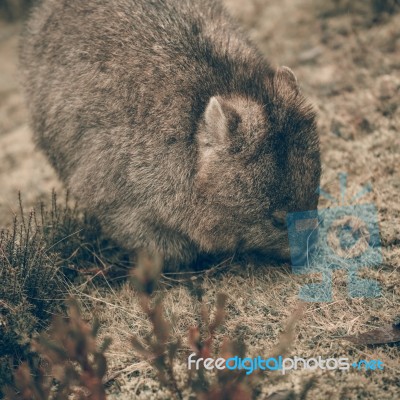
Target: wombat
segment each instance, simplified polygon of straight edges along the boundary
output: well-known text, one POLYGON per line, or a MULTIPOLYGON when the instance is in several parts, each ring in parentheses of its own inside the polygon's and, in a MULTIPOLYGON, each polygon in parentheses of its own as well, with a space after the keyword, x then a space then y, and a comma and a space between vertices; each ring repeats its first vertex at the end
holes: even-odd
POLYGON ((320 178, 320 152, 314 112, 301 93, 293 72, 288 67, 272 68, 217 0, 43 0, 33 13, 27 25, 21 47, 22 74, 36 140, 65 184, 86 209, 100 220, 104 231, 124 248, 134 251, 141 249, 160 254, 171 271, 195 263, 200 255, 257 254, 282 258, 288 257, 288 243, 285 219, 286 212, 316 209, 318 201, 317 189, 320 178))

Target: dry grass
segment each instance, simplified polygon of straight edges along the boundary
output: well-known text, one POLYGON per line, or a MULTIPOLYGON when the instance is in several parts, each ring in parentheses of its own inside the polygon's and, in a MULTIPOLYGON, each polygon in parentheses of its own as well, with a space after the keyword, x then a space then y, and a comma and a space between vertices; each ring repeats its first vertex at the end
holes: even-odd
MULTIPOLYGON (((297 325, 295 339, 290 355, 306 357, 321 356, 326 358, 346 356, 356 359, 381 359, 385 365, 385 373, 366 374, 357 371, 348 373, 318 372, 292 372, 284 378, 272 374, 263 382, 262 393, 269 394, 281 390, 300 389, 303 382, 312 376, 316 376, 315 388, 311 392, 313 397, 322 398, 329 396, 335 399, 347 398, 344 393, 351 391, 348 398, 354 398, 362 391, 365 398, 395 398, 398 388, 398 349, 393 347, 361 348, 339 339, 345 335, 362 332, 391 322, 398 311, 398 290, 396 293, 393 271, 368 274, 378 279, 384 290, 384 297, 379 299, 348 299, 346 289, 346 275, 340 272, 334 278, 335 301, 327 304, 307 304, 304 317, 297 325), (331 385, 335 380, 335 390, 331 385)), ((212 309, 215 295, 221 288, 228 291, 228 306, 227 319, 220 335, 242 340, 247 344, 249 356, 267 356, 275 353, 275 346, 287 319, 296 308, 298 303, 297 294, 300 287, 305 281, 304 277, 291 275, 288 269, 258 269, 250 267, 236 266, 229 271, 207 279, 201 285, 205 294, 204 302, 212 309)), ((105 333, 113 332, 113 344, 109 353, 111 357, 110 369, 115 371, 125 369, 125 374, 118 378, 120 384, 110 390, 120 399, 124 392, 128 399, 134 389, 146 399, 151 388, 158 393, 158 385, 148 365, 135 356, 133 351, 125 351, 132 333, 143 338, 150 330, 149 323, 143 314, 130 286, 126 283, 115 293, 108 291, 101 293, 96 287, 92 287, 91 296, 81 293, 80 299, 90 313, 96 307, 105 333)), ((187 329, 195 324, 200 304, 183 285, 178 285, 169 289, 163 288, 160 294, 163 298, 168 318, 176 320, 175 335, 183 342, 182 351, 188 355, 187 329)), ((185 368, 183 356, 181 369, 183 374, 185 368)))
MULTIPOLYGON (((303 385, 313 376, 316 381, 307 398, 322 399, 396 399, 400 389, 399 348, 394 346, 360 347, 339 338, 345 335, 360 333, 392 322, 399 313, 400 295, 400 188, 399 85, 400 53, 399 14, 374 11, 365 2, 298 0, 254 0, 246 2, 226 0, 229 7, 248 28, 264 53, 276 64, 289 66, 295 70, 304 91, 318 109, 323 165, 323 188, 339 198, 338 172, 347 172, 349 185, 348 199, 370 181, 374 190, 359 202, 374 202, 378 209, 384 260, 380 267, 363 271, 365 277, 378 280, 382 289, 382 297, 374 299, 352 299, 347 296, 346 274, 340 270, 333 275, 334 299, 332 303, 306 303, 303 317, 298 323, 290 356, 348 357, 356 359, 381 359, 386 367, 383 372, 366 372, 292 371, 282 378, 278 373, 267 373, 260 386, 261 398, 274 393, 292 390, 299 394, 303 385)), ((251 356, 272 354, 287 320, 298 304, 298 291, 303 284, 318 281, 318 276, 293 275, 288 266, 260 267, 236 264, 234 260, 188 283, 186 277, 165 276, 158 292, 163 298, 168 319, 175 319, 174 334, 182 340, 180 374, 186 373, 185 356, 188 350, 187 329, 196 324, 201 303, 190 288, 189 283, 202 290, 204 302, 212 311, 217 291, 228 293, 228 316, 217 339, 217 345, 224 336, 243 339, 251 356)), ((136 356, 129 346, 130 335, 144 337, 150 330, 150 326, 129 283, 116 284, 99 275, 96 282, 90 276, 78 285, 70 285, 70 293, 77 297, 85 315, 90 319, 96 312, 102 324, 101 336, 113 335, 113 344, 108 352, 110 373, 119 373, 108 389, 109 398, 130 399, 135 394, 136 398, 169 399, 169 394, 161 389, 149 364, 136 356)), ((23 126, 25 114, 16 112, 11 122, 4 117, 0 126, 7 126, 7 130, 0 132, 0 182, 2 189, 1 215, 14 206, 12 190, 18 185, 35 201, 50 184, 58 185, 49 168, 31 170, 39 155, 28 156, 29 131, 23 126), (36 181, 35 188, 31 184, 31 176, 36 181)), ((8 89, 0 90, 0 112, 12 103, 20 111, 20 95, 16 87, 9 86, 8 74, 13 74, 12 63, 1 66, 0 79, 8 89)), ((12 38, 0 43, 0 52, 7 51, 14 57, 15 42, 12 38)), ((330 206, 329 202, 321 200, 321 208, 330 206)))

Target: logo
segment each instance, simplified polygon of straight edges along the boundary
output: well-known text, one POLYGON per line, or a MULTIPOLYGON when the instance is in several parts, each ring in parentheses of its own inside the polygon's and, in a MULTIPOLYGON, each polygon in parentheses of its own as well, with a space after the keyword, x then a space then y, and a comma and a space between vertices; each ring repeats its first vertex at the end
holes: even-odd
POLYGON ((189 355, 187 364, 189 370, 193 369, 198 370, 203 368, 210 371, 215 369, 220 370, 244 370, 247 376, 256 371, 280 371, 283 376, 288 371, 301 369, 304 370, 314 370, 318 369, 325 370, 336 370, 349 371, 351 368, 359 370, 370 371, 384 370, 384 363, 380 360, 360 360, 352 362, 349 358, 345 357, 337 358, 324 358, 320 356, 316 357, 308 358, 295 357, 291 358, 285 358, 281 356, 265 358, 259 356, 252 358, 249 357, 243 358, 236 356, 227 359, 223 358, 198 358, 195 352, 189 355))
POLYGON ((340 206, 338 200, 320 188, 318 193, 332 202, 335 206, 326 209, 291 213, 287 214, 287 222, 291 257, 293 272, 297 274, 322 273, 322 282, 309 284, 302 287, 299 294, 301 300, 311 302, 327 302, 332 301, 332 274, 334 270, 346 270, 348 274, 348 292, 350 297, 377 297, 380 293, 379 285, 375 280, 363 279, 358 276, 359 270, 366 267, 376 267, 382 263, 382 256, 379 231, 377 210, 375 204, 352 204, 357 200, 372 190, 371 185, 365 186, 358 194, 351 198, 349 205, 344 205, 346 197, 347 175, 342 172, 339 176, 341 195, 340 206))

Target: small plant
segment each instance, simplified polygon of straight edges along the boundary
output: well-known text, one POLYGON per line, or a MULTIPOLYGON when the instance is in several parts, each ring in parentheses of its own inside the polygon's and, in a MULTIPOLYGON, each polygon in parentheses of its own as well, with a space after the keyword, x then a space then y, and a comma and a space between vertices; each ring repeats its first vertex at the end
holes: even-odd
POLYGON ((34 334, 46 327, 52 314, 62 311, 67 283, 87 272, 98 273, 109 273, 107 265, 121 265, 127 261, 126 256, 111 243, 103 238, 97 223, 85 215, 75 206, 71 206, 67 196, 63 204, 59 204, 56 193, 52 192, 51 205, 47 207, 42 203, 37 209, 26 213, 20 194, 19 199, 19 210, 10 229, 0 231, 0 301, 0 399, 2 386, 13 384, 12 371, 24 361, 32 360, 36 355, 32 353, 29 343, 34 334))
MULTIPOLYGON (((133 282, 137 290, 143 311, 151 323, 151 331, 142 342, 136 337, 132 337, 132 344, 135 351, 142 357, 151 363, 157 373, 160 384, 168 389, 172 398, 178 399, 217 400, 247 400, 262 398, 260 387, 266 373, 256 369, 252 374, 247 374, 245 369, 217 369, 212 372, 206 369, 203 361, 208 358, 227 360, 236 356, 242 360, 246 359, 246 347, 242 340, 223 339, 221 345, 217 345, 217 332, 225 320, 227 296, 221 293, 217 294, 216 309, 212 319, 209 314, 208 307, 202 302, 197 326, 191 327, 188 333, 188 344, 194 360, 200 368, 190 368, 186 374, 179 373, 177 366, 182 364, 179 358, 180 352, 188 356, 188 351, 182 348, 182 344, 179 340, 174 338, 172 324, 165 319, 162 301, 158 298, 152 298, 158 284, 162 266, 161 261, 158 257, 141 254, 138 258, 137 266, 132 273, 133 282)), ((286 354, 294 339, 294 329, 297 322, 303 312, 304 304, 300 303, 288 321, 284 330, 281 334, 275 350, 275 357, 286 354)), ((314 379, 305 381, 298 395, 292 389, 281 395, 282 400, 290 400, 296 398, 305 399, 307 394, 314 384, 314 379)), ((195 297, 201 302, 202 294, 200 289, 192 285, 192 280, 188 280, 190 288, 195 297)), ((278 380, 283 378, 279 375, 273 378, 278 380)))
POLYGON ((152 301, 151 297, 156 287, 161 272, 162 262, 160 258, 156 257, 152 258, 140 253, 138 260, 138 266, 134 272, 134 282, 138 290, 140 304, 144 312, 152 323, 152 331, 153 335, 149 335, 146 339, 147 346, 143 345, 136 337, 132 337, 132 344, 136 351, 144 357, 150 359, 152 364, 156 370, 160 383, 169 388, 171 392, 176 394, 180 400, 183 398, 174 373, 174 367, 173 362, 180 345, 179 340, 175 341, 171 339, 171 327, 169 322, 164 319, 163 312, 163 307, 160 298, 156 301, 154 306, 151 305, 152 301))
MULTIPOLYGON (((188 330, 188 349, 183 349, 179 339, 174 338, 171 322, 165 319, 162 300, 152 298, 156 292, 162 265, 160 258, 142 255, 138 259, 138 265, 133 274, 139 300, 143 311, 151 323, 152 330, 142 341, 133 336, 131 340, 134 349, 154 367, 160 384, 168 389, 171 397, 179 400, 188 398, 202 400, 248 400, 260 398, 261 373, 255 370, 253 374, 247 374, 245 369, 208 371, 203 362, 208 358, 221 358, 225 360, 237 356, 244 360, 246 351, 244 344, 240 341, 223 340, 220 346, 217 342, 217 332, 224 322, 227 296, 223 294, 217 294, 216 310, 212 319, 209 314, 208 309, 203 303, 197 325, 188 330), (192 352, 191 356, 196 363, 196 368, 190 368, 184 373, 176 367, 182 366, 182 354, 187 355, 188 350, 192 352)), ((8 400, 66 400, 70 398, 82 400, 106 400, 105 384, 114 378, 106 378, 107 364, 105 353, 110 344, 110 340, 104 340, 101 346, 96 345, 100 325, 96 320, 92 326, 83 320, 76 302, 70 299, 68 317, 58 316, 54 318, 49 330, 30 342, 29 351, 36 356, 28 358, 14 373, 14 384, 8 386, 5 392, 8 400)), ((287 328, 282 334, 277 347, 277 354, 283 355, 290 346, 293 339, 294 326, 301 312, 299 308, 289 322, 287 328)), ((313 380, 304 385, 300 399, 304 398, 313 385, 313 380)), ((288 400, 297 397, 293 391, 288 391, 283 398, 288 400)))
MULTIPOLYGON (((138 291, 141 305, 144 312, 152 324, 152 333, 145 338, 145 344, 135 337, 132 338, 132 344, 137 353, 151 362, 156 371, 160 383, 168 389, 174 398, 181 399, 186 398, 183 393, 194 395, 200 400, 214 400, 222 399, 245 400, 253 398, 251 387, 249 383, 250 378, 242 371, 218 370, 215 376, 208 374, 203 366, 197 370, 191 369, 184 380, 177 378, 174 367, 179 362, 177 357, 181 346, 180 341, 173 338, 171 323, 165 320, 163 307, 161 299, 152 300, 152 296, 158 281, 161 269, 160 259, 142 255, 138 259, 137 267, 133 273, 133 280, 138 291)), ((215 354, 214 347, 215 337, 218 329, 223 323, 225 316, 225 309, 227 298, 226 294, 217 294, 215 317, 211 320, 206 306, 202 304, 199 326, 189 328, 188 339, 191 350, 196 353, 196 358, 208 358, 215 354)), ((218 356, 226 359, 235 354, 243 357, 245 352, 245 345, 225 339, 222 345, 218 356)))
POLYGON ((5 397, 10 400, 47 400, 51 399, 66 400, 72 395, 78 400, 106 400, 106 395, 103 380, 107 371, 107 362, 104 354, 110 344, 110 339, 105 339, 101 346, 97 346, 96 340, 100 325, 96 320, 91 326, 83 320, 76 302, 71 300, 69 306, 69 316, 65 318, 59 316, 55 317, 48 333, 40 335, 38 339, 32 345, 34 351, 41 355, 41 364, 30 365, 26 363, 22 364, 15 374, 15 389, 7 388, 5 397))
POLYGON ((63 286, 59 273, 56 254, 46 251, 46 244, 35 224, 35 213, 31 212, 27 219, 23 218, 20 222, 15 218, 12 230, 0 232, 0 279, 2 283, 0 289, 0 387, 10 382, 12 376, 11 370, 21 362, 31 357, 28 343, 33 333, 44 325, 53 311, 58 307, 54 299, 61 295, 63 286))
POLYGON ((93 274, 99 273, 118 276, 121 271, 126 275, 129 259, 128 254, 120 249, 117 245, 103 236, 101 227, 98 221, 84 213, 78 208, 76 203, 73 205, 70 204, 68 192, 64 201, 60 204, 57 198, 57 194, 53 191, 51 198, 51 207, 49 208, 42 203, 40 205, 40 219, 38 222, 40 228, 48 249, 57 254, 60 260, 64 275, 70 278, 74 278, 80 274, 84 274, 88 273, 93 274), (114 266, 112 271, 108 266, 114 266))

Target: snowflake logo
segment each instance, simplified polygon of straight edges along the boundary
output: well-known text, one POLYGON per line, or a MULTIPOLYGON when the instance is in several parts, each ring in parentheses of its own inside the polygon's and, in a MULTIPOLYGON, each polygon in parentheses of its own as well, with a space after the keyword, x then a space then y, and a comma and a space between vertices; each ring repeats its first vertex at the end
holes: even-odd
POLYGON ((302 300, 310 302, 327 302, 332 301, 332 274, 334 270, 342 269, 348 271, 348 292, 350 297, 377 297, 380 293, 379 284, 374 280, 358 278, 358 273, 361 268, 379 266, 382 262, 382 254, 380 240, 377 207, 373 204, 352 204, 373 189, 370 184, 364 186, 360 192, 350 199, 349 204, 345 206, 347 182, 347 174, 341 172, 339 179, 341 197, 340 201, 322 189, 318 189, 320 195, 332 202, 334 206, 326 209, 291 213, 287 214, 287 222, 291 257, 293 272, 298 274, 321 273, 323 282, 304 285, 300 291, 299 296, 302 300))

